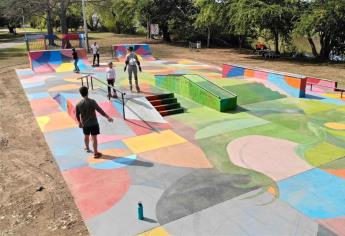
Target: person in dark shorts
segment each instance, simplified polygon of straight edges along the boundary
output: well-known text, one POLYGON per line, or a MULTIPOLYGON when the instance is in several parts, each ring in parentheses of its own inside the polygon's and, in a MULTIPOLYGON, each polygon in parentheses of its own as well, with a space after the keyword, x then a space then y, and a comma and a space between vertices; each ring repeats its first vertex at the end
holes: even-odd
POLYGON ((140 62, 137 55, 134 53, 134 49, 133 47, 129 47, 128 50, 128 54, 126 58, 124 71, 126 71, 126 70, 128 66, 128 70, 129 82, 130 89, 132 92, 132 74, 134 74, 135 83, 137 92, 140 92, 140 88, 138 82, 138 77, 137 75, 138 67, 140 72, 142 71, 141 67, 140 62))
POLYGON ((100 133, 100 130, 96 114, 96 111, 100 113, 103 116, 107 118, 109 122, 113 122, 113 119, 106 114, 99 106, 96 101, 88 97, 88 87, 83 86, 78 90, 83 98, 76 106, 76 117, 79 123, 79 127, 83 129, 85 146, 86 151, 90 152, 89 145, 89 138, 91 134, 93 143, 94 157, 97 158, 101 157, 103 155, 98 151, 97 146, 98 146, 97 137, 100 133))
POLYGON ((78 64, 79 58, 77 52, 74 47, 73 49, 72 47, 72 54, 74 61, 74 68, 75 66, 74 72, 79 73, 80 71, 79 66, 78 68, 78 64))

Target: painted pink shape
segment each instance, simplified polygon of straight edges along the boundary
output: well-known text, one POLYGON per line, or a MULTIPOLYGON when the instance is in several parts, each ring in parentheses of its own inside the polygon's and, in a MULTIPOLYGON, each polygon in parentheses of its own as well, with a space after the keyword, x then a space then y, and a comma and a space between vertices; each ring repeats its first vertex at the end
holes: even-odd
POLYGON ((130 136, 122 135, 105 135, 102 134, 98 135, 98 143, 101 144, 114 141, 121 140, 129 137, 130 136))
POLYGON ((340 217, 342 218, 326 219, 318 220, 318 222, 332 231, 338 235, 345 235, 345 217, 340 217))
POLYGON ((114 117, 121 117, 121 116, 114 107, 111 102, 107 101, 105 102, 103 102, 99 103, 99 105, 109 116, 114 117))
POLYGON ((84 220, 86 220, 99 215, 114 206, 117 202, 121 200, 129 188, 130 182, 130 177, 126 169, 99 170, 88 167, 82 167, 62 172, 62 174, 70 189, 76 203, 84 220))
POLYGON ((294 151, 298 144, 287 140, 257 135, 252 135, 239 138, 229 143, 227 149, 230 159, 235 165, 248 169, 254 170, 264 174, 276 181, 279 181, 303 172, 312 169, 313 167, 300 158, 294 151))
POLYGON ((254 77, 257 78, 265 80, 269 79, 268 78, 268 73, 266 72, 258 71, 254 71, 254 77))

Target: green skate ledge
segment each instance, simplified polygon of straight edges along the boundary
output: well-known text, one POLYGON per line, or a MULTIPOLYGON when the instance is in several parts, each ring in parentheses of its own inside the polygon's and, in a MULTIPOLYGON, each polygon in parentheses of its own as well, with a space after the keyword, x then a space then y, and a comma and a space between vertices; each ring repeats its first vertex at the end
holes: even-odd
POLYGON ((237 103, 237 95, 215 84, 199 75, 189 74, 171 74, 167 75, 155 75, 155 84, 159 87, 181 95, 190 99, 198 103, 206 106, 221 112, 223 112, 236 109, 237 103))

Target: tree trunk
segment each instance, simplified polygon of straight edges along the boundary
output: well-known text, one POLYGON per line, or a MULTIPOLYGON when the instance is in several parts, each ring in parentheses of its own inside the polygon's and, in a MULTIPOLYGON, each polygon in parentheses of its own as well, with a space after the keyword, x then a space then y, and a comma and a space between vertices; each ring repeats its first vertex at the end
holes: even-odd
POLYGON ((331 39, 332 38, 328 35, 321 34, 320 37, 320 41, 321 49, 320 51, 319 58, 323 60, 327 60, 329 59, 329 55, 332 49, 331 39))
POLYGON ((239 37, 239 49, 241 50, 243 46, 244 37, 241 35, 239 37))
POLYGON ((68 30, 67 19, 66 13, 67 9, 66 10, 63 6, 60 11, 60 16, 61 32, 63 34, 68 34, 68 30))
POLYGON ((208 27, 207 30, 208 31, 207 34, 207 48, 210 48, 210 46, 211 32, 210 27, 208 27))
POLYGON ((318 57, 319 56, 317 51, 316 48, 315 44, 312 38, 311 39, 311 35, 310 37, 309 34, 307 38, 312 50, 313 55, 316 57, 318 57))
POLYGON ((165 24, 160 28, 162 28, 163 38, 164 41, 171 42, 170 34, 168 30, 168 26, 165 24))
POLYGON ((151 37, 150 25, 150 21, 148 19, 147 22, 147 38, 150 39, 151 37))
POLYGON ((276 32, 274 32, 274 36, 275 46, 275 52, 276 54, 280 54, 279 49, 279 34, 276 30, 276 32))
MULTIPOLYGON (((48 5, 47 10, 47 26, 46 24, 47 28, 47 31, 48 35, 52 35, 54 34, 53 25, 51 11, 50 7, 48 5)), ((54 45, 54 39, 51 37, 49 37, 49 45, 54 45)))

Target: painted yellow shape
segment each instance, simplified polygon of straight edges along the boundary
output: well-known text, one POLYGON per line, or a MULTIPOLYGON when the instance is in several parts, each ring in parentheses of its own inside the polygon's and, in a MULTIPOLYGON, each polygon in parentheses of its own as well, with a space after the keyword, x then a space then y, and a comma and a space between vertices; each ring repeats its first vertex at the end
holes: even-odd
POLYGON ((125 139, 124 142, 130 149, 133 153, 140 153, 164 147, 170 146, 187 142, 186 140, 170 130, 166 130, 158 133, 153 133, 125 139))
POLYGON ((277 194, 275 188, 271 187, 270 186, 267 190, 267 192, 271 193, 273 196, 277 196, 277 194))
POLYGON ((157 227, 153 229, 137 235, 138 236, 170 236, 170 234, 162 227, 157 227))
POLYGON ((40 116, 42 117, 37 117, 36 119, 40 128, 43 133, 44 131, 45 126, 49 123, 50 119, 49 116, 40 116))
POLYGON ((345 130, 345 124, 343 123, 328 122, 328 123, 323 124, 328 128, 336 130, 345 130))
POLYGON ((72 63, 63 63, 58 67, 56 68, 56 72, 64 72, 73 71, 74 69, 74 64, 72 63))
POLYGON ((72 83, 76 83, 80 84, 82 82, 76 78, 79 78, 77 77, 66 77, 68 78, 64 78, 64 81, 72 83))
POLYGON ((65 85, 62 85, 50 88, 50 89, 47 90, 50 92, 57 92, 71 90, 78 90, 80 87, 80 85, 74 84, 69 84, 65 85))

